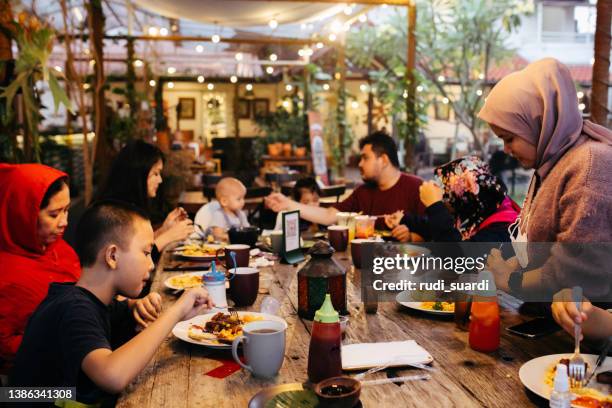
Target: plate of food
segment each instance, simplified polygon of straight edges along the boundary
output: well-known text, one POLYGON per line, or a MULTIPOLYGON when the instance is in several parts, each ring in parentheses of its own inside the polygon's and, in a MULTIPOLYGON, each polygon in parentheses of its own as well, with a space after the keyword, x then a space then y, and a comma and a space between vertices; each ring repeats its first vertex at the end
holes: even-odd
POLYGON ((429 295, 424 292, 414 293, 411 291, 403 291, 396 296, 396 300, 401 306, 431 314, 442 315, 453 315, 455 307, 454 302, 446 301, 439 299, 433 292, 429 295))
POLYGON ((210 313, 203 315, 197 316, 189 320, 180 322, 176 324, 172 331, 174 336, 184 341, 195 344, 217 349, 231 349, 231 345, 233 340, 242 334, 242 328, 245 324, 256 321, 278 321, 286 324, 283 318, 273 315, 264 313, 241 311, 237 311, 238 319, 226 312, 210 313))
MULTIPOLYGON (((519 371, 519 377, 524 386, 536 394, 544 398, 549 399, 553 386, 556 365, 560 363, 564 364, 568 364, 572 354, 555 354, 539 357, 531 360, 522 365, 519 371)), ((611 382, 612 373, 606 373, 612 371, 612 359, 607 358, 600 366, 590 382, 584 387, 570 389, 574 397, 572 404, 573 407, 587 407, 592 408, 612 406, 611 382)), ((590 354, 581 354, 586 363, 586 372, 588 377, 592 371, 592 367, 594 367, 598 356, 590 354)))
POLYGON ((215 260, 217 251, 223 247, 223 245, 215 244, 211 244, 199 242, 192 242, 175 248, 174 253, 182 258, 193 261, 210 261, 215 260))
POLYGON ((182 274, 170 277, 165 280, 164 284, 167 288, 175 290, 184 290, 184 289, 202 286, 202 277, 207 272, 203 271, 201 272, 195 272, 182 274))

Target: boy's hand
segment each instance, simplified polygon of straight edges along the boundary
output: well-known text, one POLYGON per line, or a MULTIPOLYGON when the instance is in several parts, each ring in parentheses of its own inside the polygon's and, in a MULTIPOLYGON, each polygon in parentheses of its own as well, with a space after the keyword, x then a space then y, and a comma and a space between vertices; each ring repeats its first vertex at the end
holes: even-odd
POLYGON ((195 316, 199 315, 201 311, 214 307, 214 304, 209 297, 207 290, 201 287, 185 290, 182 296, 178 299, 174 306, 179 308, 180 320, 187 320, 195 316))
POLYGON ((419 188, 420 198, 425 207, 428 207, 442 200, 443 198, 444 192, 435 182, 431 181, 425 181, 419 188))
MULTIPOLYGON (((553 319, 567 332, 574 336, 574 323, 581 323, 586 320, 593 310, 592 304, 585 298, 583 298, 582 307, 582 313, 578 313, 575 303, 572 299, 572 289, 563 289, 563 290, 555 294, 553 298, 552 309, 553 319)), ((581 336, 581 341, 583 336, 581 336)))
POLYGON ((141 329, 145 328, 159 317, 162 310, 161 296, 155 292, 151 292, 145 297, 135 301, 132 308, 133 316, 138 325, 141 329))

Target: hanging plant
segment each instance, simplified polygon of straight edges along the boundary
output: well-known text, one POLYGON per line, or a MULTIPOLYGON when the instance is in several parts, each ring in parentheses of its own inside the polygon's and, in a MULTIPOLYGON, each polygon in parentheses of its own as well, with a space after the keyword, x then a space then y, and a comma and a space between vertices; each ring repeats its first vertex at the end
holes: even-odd
POLYGON ((15 62, 15 78, 7 87, 3 88, 0 97, 4 98, 6 108, 3 120, 5 124, 9 123, 14 113, 12 107, 14 98, 18 93, 22 93, 25 119, 24 128, 24 138, 29 137, 33 151, 26 160, 40 161, 39 133, 38 128, 41 118, 40 112, 41 106, 39 95, 35 85, 40 81, 47 83, 52 94, 56 111, 61 103, 72 113, 74 114, 70 101, 58 81, 59 72, 47 66, 55 37, 55 31, 45 23, 41 23, 35 16, 30 16, 23 12, 18 15, 18 21, 12 21, 11 28, 20 53, 15 62))

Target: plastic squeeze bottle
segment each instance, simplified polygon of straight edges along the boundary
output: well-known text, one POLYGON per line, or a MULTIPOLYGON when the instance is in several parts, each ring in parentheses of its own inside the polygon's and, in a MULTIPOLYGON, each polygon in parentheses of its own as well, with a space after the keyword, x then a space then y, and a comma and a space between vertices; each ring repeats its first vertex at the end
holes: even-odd
POLYGON ((312 383, 316 383, 331 377, 340 376, 342 372, 341 355, 341 330, 338 313, 333 307, 330 295, 328 292, 320 309, 315 312, 314 320, 308 358, 308 378, 312 383))
POLYGON ((488 289, 474 292, 473 302, 471 306, 471 311, 469 327, 469 343, 471 348, 477 351, 486 352, 491 352, 499 349, 500 339, 500 316, 495 284, 491 271, 482 270, 478 275, 478 282, 488 281, 488 289))

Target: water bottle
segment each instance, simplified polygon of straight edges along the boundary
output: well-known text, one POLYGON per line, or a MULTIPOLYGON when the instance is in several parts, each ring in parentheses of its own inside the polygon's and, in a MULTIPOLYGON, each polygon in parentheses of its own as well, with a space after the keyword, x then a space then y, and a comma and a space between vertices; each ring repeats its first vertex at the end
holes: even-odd
POLYGON ((204 285, 207 290, 212 301, 217 309, 224 309, 228 306, 226 297, 225 274, 221 271, 216 270, 216 266, 214 261, 211 262, 211 272, 204 274, 203 279, 204 285))
POLYGON ((570 408, 571 406, 572 395, 569 390, 569 382, 567 370, 567 366, 564 364, 557 364, 555 373, 553 390, 550 397, 550 403, 549 407, 554 408, 570 408))

